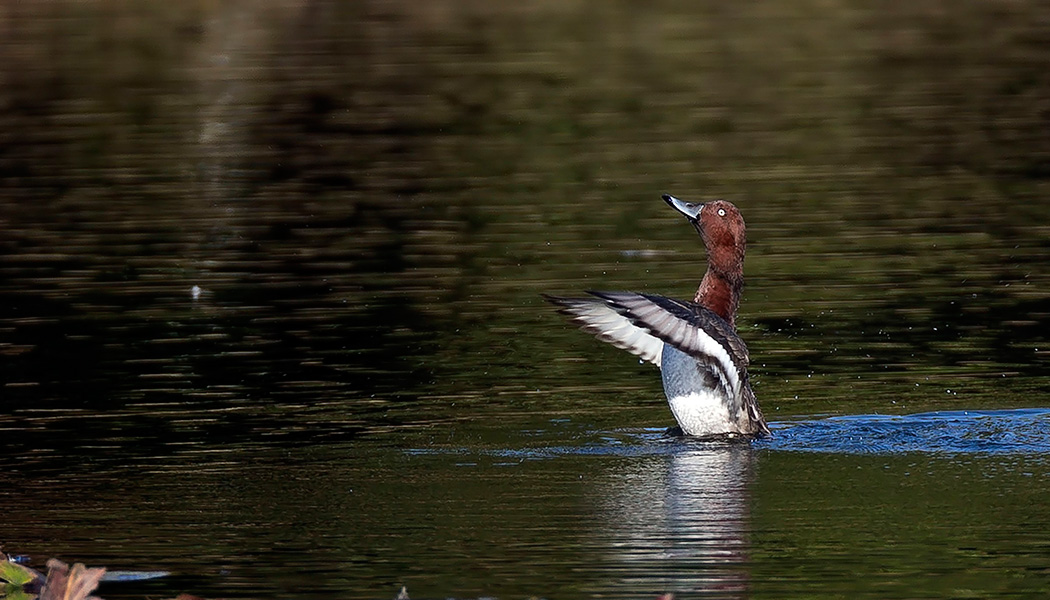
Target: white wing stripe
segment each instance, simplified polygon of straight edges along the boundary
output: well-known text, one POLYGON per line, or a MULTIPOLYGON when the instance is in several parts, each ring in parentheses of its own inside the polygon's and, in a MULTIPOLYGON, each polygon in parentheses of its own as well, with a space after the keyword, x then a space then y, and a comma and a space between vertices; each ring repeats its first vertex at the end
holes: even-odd
POLYGON ((714 359, 719 369, 724 375, 732 392, 732 398, 738 398, 741 391, 741 380, 737 369, 725 348, 701 328, 694 328, 697 336, 696 350, 714 359))
POLYGON ((626 350, 660 367, 663 343, 660 339, 650 334, 644 329, 635 325, 626 317, 620 314, 603 300, 584 298, 549 298, 563 307, 563 311, 571 316, 584 330, 597 336, 600 340, 610 343, 616 347, 626 350))

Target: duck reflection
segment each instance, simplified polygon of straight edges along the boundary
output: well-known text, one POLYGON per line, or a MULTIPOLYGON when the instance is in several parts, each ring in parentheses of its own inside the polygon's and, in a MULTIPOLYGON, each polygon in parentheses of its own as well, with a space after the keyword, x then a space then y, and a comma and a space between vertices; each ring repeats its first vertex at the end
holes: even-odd
POLYGON ((700 592, 743 598, 748 588, 747 560, 748 556, 749 488, 755 456, 749 444, 684 445, 680 451, 630 461, 623 470, 610 474, 610 493, 602 495, 609 500, 603 507, 609 526, 607 533, 612 568, 618 570, 608 581, 633 591, 689 593, 700 592))

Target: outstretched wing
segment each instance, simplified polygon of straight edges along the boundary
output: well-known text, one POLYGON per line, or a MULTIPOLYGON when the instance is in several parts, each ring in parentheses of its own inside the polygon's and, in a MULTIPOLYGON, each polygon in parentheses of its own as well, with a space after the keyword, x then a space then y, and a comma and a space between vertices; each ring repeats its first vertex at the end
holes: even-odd
POLYGON ((560 312, 569 316, 584 330, 617 347, 626 350, 660 367, 663 341, 649 333, 646 329, 633 324, 629 318, 618 311, 615 305, 601 297, 587 298, 572 298, 551 296, 544 294, 545 299, 560 307, 560 312))
POLYGON ((682 301, 655 295, 642 294, 631 292, 588 292, 604 301, 619 314, 623 316, 636 326, 645 330, 651 335, 698 359, 707 359, 720 353, 719 348, 723 350, 737 371, 745 371, 749 361, 748 351, 746 345, 731 325, 714 312, 695 303, 682 301))
POLYGON ((566 298, 543 295, 547 300, 561 307, 561 312, 570 316, 586 331, 593 333, 600 339, 626 350, 660 366, 665 343, 696 359, 698 368, 708 369, 718 380, 729 398, 735 398, 734 409, 747 414, 739 417, 748 420, 755 435, 770 435, 750 384, 747 370, 749 359, 747 347, 731 325, 714 312, 696 303, 676 300, 660 296, 626 292, 605 292, 589 291, 593 298, 566 298))
POLYGON ((663 343, 668 343, 685 353, 702 360, 716 358, 730 362, 724 366, 740 374, 745 373, 749 360, 746 345, 729 324, 715 313, 695 303, 676 300, 660 296, 626 292, 610 292, 588 291, 594 298, 568 298, 543 295, 547 300, 561 307, 561 312, 570 316, 586 331, 594 334, 600 339, 632 353, 659 366, 663 343))

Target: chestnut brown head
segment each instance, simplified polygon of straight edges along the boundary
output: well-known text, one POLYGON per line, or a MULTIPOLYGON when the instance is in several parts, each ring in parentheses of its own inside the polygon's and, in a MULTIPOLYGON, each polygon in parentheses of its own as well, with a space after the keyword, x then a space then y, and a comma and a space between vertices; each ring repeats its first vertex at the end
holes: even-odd
POLYGON ((707 250, 709 267, 732 279, 742 278, 743 264, 746 247, 745 223, 738 209, 730 202, 721 199, 703 203, 688 203, 666 194, 662 197, 668 204, 685 216, 695 227, 703 240, 707 250))

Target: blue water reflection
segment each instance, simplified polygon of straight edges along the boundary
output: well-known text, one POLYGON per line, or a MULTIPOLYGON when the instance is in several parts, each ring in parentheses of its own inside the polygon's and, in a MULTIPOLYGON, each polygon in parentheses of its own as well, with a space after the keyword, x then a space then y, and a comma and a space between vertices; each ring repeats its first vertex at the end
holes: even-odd
POLYGON ((785 451, 818 452, 853 454, 927 453, 942 454, 1050 454, 1050 409, 1030 408, 1028 409, 977 411, 940 411, 906 415, 854 415, 776 424, 774 436, 756 443, 763 448, 785 451))
MULTIPOLYGON (((782 451, 873 455, 907 453, 950 454, 1050 454, 1050 408, 1028 408, 1008 410, 937 411, 906 415, 854 415, 771 423, 773 436, 749 443, 752 449, 782 451)), ((411 449, 407 453, 418 455, 451 453, 487 457, 497 465, 513 465, 526 461, 585 455, 631 457, 658 456, 684 457, 699 453, 720 454, 732 449, 749 446, 746 442, 709 441, 670 437, 663 428, 641 428, 612 431, 594 431, 576 440, 576 444, 497 449, 439 448, 411 449)), ((462 462, 463 466, 475 466, 478 462, 462 462)))

